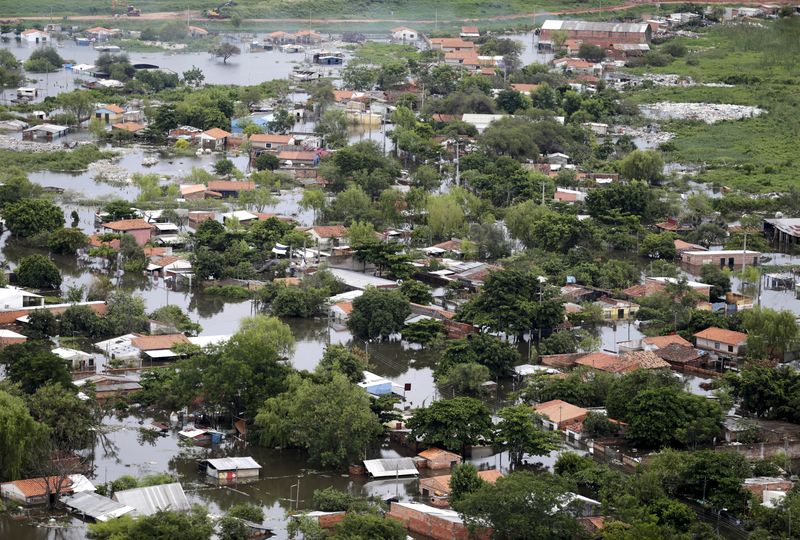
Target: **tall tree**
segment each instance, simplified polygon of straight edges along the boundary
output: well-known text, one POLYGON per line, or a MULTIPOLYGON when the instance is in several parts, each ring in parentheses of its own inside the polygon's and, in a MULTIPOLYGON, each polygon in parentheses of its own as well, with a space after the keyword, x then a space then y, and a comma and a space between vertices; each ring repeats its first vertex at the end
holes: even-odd
POLYGON ((386 338, 394 333, 400 332, 404 326, 405 320, 411 312, 408 299, 400 292, 396 290, 387 290, 368 287, 364 293, 353 301, 353 309, 347 320, 348 329, 356 336, 362 339, 386 338))
POLYGON ((474 398, 462 397, 457 397, 452 399, 436 401, 426 408, 417 409, 407 424, 412 431, 412 436, 424 440, 427 444, 441 446, 449 450, 461 452, 463 454, 468 446, 490 440, 492 436, 492 425, 489 410, 482 402, 474 398))
POLYGON ((474 527, 484 527, 492 529, 492 538, 499 540, 512 540, 522 538, 529 540, 568 540, 574 538, 578 531, 578 526, 569 506, 566 486, 563 480, 548 474, 536 474, 528 472, 515 472, 497 480, 496 484, 487 484, 475 492, 468 495, 458 502, 455 507, 462 515, 467 523, 474 527))
POLYGON ((3 211, 3 216, 6 226, 14 236, 23 237, 30 237, 43 232, 53 231, 64 226, 65 221, 62 209, 45 199, 23 199, 17 202, 7 204, 3 211))
POLYGON ((32 418, 23 400, 4 391, 0 390, 0 480, 5 481, 19 479, 25 467, 30 465, 30 460, 36 456, 38 450, 47 437, 47 428, 32 418))
POLYGON ((241 50, 239 47, 228 42, 224 42, 212 48, 209 52, 215 57, 223 59, 223 63, 227 63, 228 59, 235 55, 241 54, 241 50))
POLYGON ((500 421, 497 425, 496 439, 505 445, 509 453, 510 462, 514 466, 521 464, 525 454, 536 456, 546 455, 553 450, 557 449, 560 443, 560 437, 553 431, 544 431, 536 420, 536 415, 528 405, 521 404, 516 406, 503 408, 499 412, 500 421))

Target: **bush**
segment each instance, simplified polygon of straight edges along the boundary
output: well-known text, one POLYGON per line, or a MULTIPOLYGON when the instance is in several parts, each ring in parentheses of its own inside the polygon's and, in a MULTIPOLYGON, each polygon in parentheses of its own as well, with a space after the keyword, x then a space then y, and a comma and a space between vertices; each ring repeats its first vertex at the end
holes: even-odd
POLYGON ((32 255, 22 259, 19 264, 16 270, 18 283, 22 286, 40 289, 59 289, 63 280, 57 266, 48 258, 42 255, 32 255))
POLYGON ((671 56, 675 58, 683 57, 687 54, 687 50, 686 46, 680 43, 674 42, 670 42, 661 47, 662 52, 671 56))
POLYGON ((60 228, 51 234, 48 244, 49 249, 55 253, 62 254, 75 254, 77 250, 88 245, 88 238, 81 230, 74 228, 60 228))

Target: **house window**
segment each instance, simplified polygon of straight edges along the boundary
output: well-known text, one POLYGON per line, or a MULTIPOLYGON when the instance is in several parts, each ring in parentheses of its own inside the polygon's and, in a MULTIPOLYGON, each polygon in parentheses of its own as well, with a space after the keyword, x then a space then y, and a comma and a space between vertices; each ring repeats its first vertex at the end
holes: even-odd
POLYGON ((733 352, 734 349, 732 345, 728 345, 728 352, 733 352))
POLYGON ((717 350, 721 349, 720 348, 720 344, 719 342, 715 342, 714 348, 717 350))

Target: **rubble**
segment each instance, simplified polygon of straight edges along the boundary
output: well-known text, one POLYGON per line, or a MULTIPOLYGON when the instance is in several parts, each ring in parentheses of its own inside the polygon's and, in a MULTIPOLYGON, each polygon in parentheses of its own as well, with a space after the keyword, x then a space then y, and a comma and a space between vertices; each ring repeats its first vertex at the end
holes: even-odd
POLYGON ((92 173, 94 181, 100 181, 112 184, 129 184, 131 181, 131 173, 124 168, 116 164, 111 160, 100 160, 90 164, 87 170, 92 173))
POLYGON ((752 106, 727 104, 660 102, 656 103, 639 105, 643 115, 649 118, 665 120, 670 119, 699 120, 710 124, 727 120, 735 120, 754 117, 763 114, 765 110, 752 106))
POLYGON ((675 137, 674 133, 659 130, 656 126, 637 127, 627 126, 618 126, 613 129, 613 134, 621 136, 627 135, 634 139, 641 141, 647 148, 654 148, 670 140, 675 137))
POLYGON ((59 151, 74 147, 76 145, 66 145, 63 143, 51 143, 35 141, 27 141, 11 136, 0 135, 0 148, 2 149, 20 152, 27 152, 42 153, 59 151))

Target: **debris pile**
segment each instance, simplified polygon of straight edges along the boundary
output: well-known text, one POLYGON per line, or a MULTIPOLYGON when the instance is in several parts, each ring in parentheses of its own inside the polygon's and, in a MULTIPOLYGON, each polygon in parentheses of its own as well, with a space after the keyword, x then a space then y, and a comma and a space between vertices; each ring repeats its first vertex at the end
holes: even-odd
POLYGON ((751 106, 727 104, 658 102, 658 103, 641 105, 640 109, 643 115, 650 118, 659 119, 697 120, 711 124, 722 121, 749 118, 761 115, 766 111, 757 107, 751 106))

